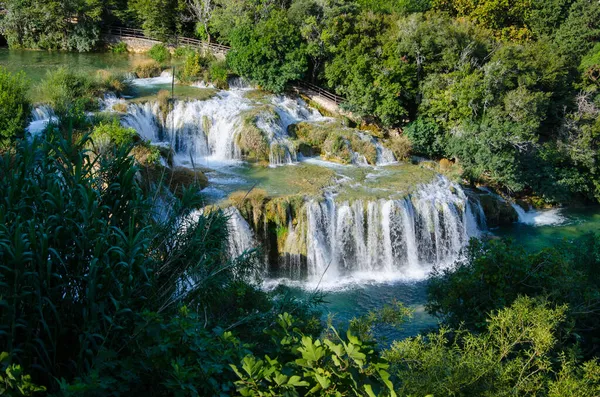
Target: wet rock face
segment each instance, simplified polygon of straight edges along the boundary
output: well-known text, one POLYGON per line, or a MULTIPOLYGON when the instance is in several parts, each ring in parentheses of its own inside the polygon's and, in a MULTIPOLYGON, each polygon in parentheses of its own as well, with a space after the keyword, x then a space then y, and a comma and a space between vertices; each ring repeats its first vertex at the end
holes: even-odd
POLYGON ((477 197, 485 214, 488 227, 496 227, 511 224, 518 221, 518 215, 512 206, 508 202, 502 201, 492 195, 484 194, 477 194, 477 197))

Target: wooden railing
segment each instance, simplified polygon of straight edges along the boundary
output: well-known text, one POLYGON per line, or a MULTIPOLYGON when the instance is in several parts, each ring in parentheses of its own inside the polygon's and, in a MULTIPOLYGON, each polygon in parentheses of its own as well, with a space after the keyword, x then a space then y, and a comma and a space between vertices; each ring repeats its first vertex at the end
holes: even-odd
MULTIPOLYGON (((211 51, 226 54, 231 48, 227 46, 216 43, 211 43, 191 38, 177 36, 171 39, 168 43, 176 47, 182 45, 193 47, 200 49, 207 49, 211 51)), ((137 38, 159 42, 163 42, 155 37, 147 35, 143 30, 123 27, 107 26, 104 31, 106 34, 122 38, 137 38)), ((342 97, 313 84, 302 80, 294 82, 295 86, 301 89, 315 94, 333 102, 338 105, 346 100, 342 97)))
POLYGON ((318 95, 323 97, 339 105, 340 103, 345 102, 345 98, 344 98, 322 88, 311 83, 301 80, 294 82, 298 87, 308 91, 311 91, 318 95))
MULTIPOLYGON (((230 47, 216 43, 211 43, 191 38, 177 36, 168 40, 168 44, 171 44, 175 46, 184 45, 202 49, 208 49, 215 52, 226 53, 230 50, 230 47)), ((163 41, 154 36, 146 34, 143 30, 130 28, 109 26, 104 29, 105 34, 125 38, 137 38, 159 42, 163 41)))

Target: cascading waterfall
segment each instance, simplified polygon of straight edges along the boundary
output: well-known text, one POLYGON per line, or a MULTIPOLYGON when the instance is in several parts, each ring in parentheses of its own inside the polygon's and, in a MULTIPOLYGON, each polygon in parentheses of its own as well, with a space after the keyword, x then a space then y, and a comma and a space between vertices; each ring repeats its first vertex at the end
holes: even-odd
POLYGON ((477 221, 473 214, 469 200, 460 187, 440 176, 435 182, 421 186, 417 192, 408 197, 397 200, 388 200, 337 202, 334 196, 329 196, 323 201, 312 200, 306 204, 307 217, 306 242, 306 264, 309 277, 333 280, 345 275, 378 274, 385 276, 401 275, 410 278, 422 278, 432 265, 449 263, 455 260, 472 235, 479 230, 477 221))
MULTIPOLYGON (((420 186, 416 192, 402 199, 359 200, 338 202, 333 194, 326 195, 323 200, 312 199, 304 204, 305 217, 294 225, 291 219, 288 226, 288 234, 279 258, 277 276, 294 279, 305 278, 327 282, 335 282, 345 277, 357 279, 422 279, 434 265, 445 265, 454 262, 471 237, 476 236, 484 225, 479 214, 478 204, 472 203, 459 186, 440 175, 434 182, 420 186)), ((233 241, 246 241, 244 235, 232 235, 233 241)), ((250 226, 239 216, 236 220, 246 225, 239 230, 248 230, 250 226)))
MULTIPOLYGON (((208 100, 175 101, 172 109, 165 114, 158 102, 132 103, 128 105, 127 115, 122 120, 123 125, 135 129, 144 138, 156 143, 165 143, 171 145, 176 154, 176 160, 184 164, 191 159, 197 163, 220 163, 241 160, 241 152, 236 143, 236 134, 244 132, 240 130, 243 112, 251 109, 256 105, 243 96, 243 91, 239 90, 220 91, 216 96, 208 100)), ((308 108, 304 101, 283 97, 274 97, 271 104, 277 117, 270 113, 258 113, 255 126, 262 131, 270 144, 270 164, 274 166, 296 162, 296 148, 287 133, 288 126, 299 121, 310 121, 324 119, 319 113, 308 108)), ((111 111, 114 101, 109 98, 104 99, 104 108, 111 111)))

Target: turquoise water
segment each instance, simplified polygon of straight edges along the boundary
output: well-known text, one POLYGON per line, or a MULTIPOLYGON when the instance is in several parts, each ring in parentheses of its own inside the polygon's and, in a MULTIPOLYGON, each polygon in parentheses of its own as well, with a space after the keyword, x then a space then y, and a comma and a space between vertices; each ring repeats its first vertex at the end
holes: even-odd
MULTIPOLYGON (((338 323, 346 323, 352 318, 366 313, 394 300, 400 301, 415 310, 414 316, 402 329, 384 328, 377 330, 377 335, 391 340, 415 335, 423 330, 437 325, 437 319, 430 316, 423 310, 426 302, 426 281, 421 282, 386 284, 375 284, 350 287, 340 291, 330 291, 326 297, 327 301, 325 315, 333 314, 338 323)), ((584 234, 600 232, 600 206, 583 208, 563 209, 559 212, 565 219, 564 223, 558 225, 536 226, 517 223, 489 231, 491 236, 511 238, 531 251, 553 246, 562 241, 573 241, 584 234)))

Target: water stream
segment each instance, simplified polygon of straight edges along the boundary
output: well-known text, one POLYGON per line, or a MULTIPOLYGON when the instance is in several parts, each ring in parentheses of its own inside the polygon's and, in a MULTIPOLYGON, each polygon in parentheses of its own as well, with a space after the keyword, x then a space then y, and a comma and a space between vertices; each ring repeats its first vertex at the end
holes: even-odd
MULTIPOLYGON (((373 143, 377 152, 377 166, 368 166, 365 156, 352 152, 352 165, 333 164, 318 157, 305 158, 300 153, 288 131, 289 126, 298 122, 325 123, 329 120, 299 99, 286 96, 250 96, 251 87, 242 79, 230 81, 231 90, 219 91, 205 85, 175 88, 193 94, 192 90, 214 90, 214 95, 207 99, 176 100, 171 109, 165 109, 152 97, 158 90, 170 87, 171 76, 166 73, 156 79, 139 79, 133 83, 141 90, 149 90, 151 100, 128 100, 108 95, 101 104, 109 112, 118 103, 126 106, 126 113, 122 114, 122 124, 135 129, 144 139, 174 148, 176 165, 206 167, 210 185, 203 191, 208 203, 221 203, 233 192, 254 187, 263 189, 273 196, 306 195, 298 215, 279 228, 286 236, 277 249, 276 262, 265 267, 265 288, 284 282, 294 287, 300 295, 318 288, 328 291, 326 308, 342 322, 396 299, 406 302, 416 310, 415 319, 403 332, 389 331, 392 336, 411 335, 436 322, 423 311, 426 277, 432 266, 447 266, 456 260, 469 239, 485 233, 514 238, 532 249, 548 246, 563 238, 571 239, 587 231, 597 231, 600 226, 600 212, 597 208, 574 210, 565 209, 544 211, 526 210, 512 203, 520 223, 488 231, 485 216, 479 202, 466 195, 461 186, 416 166, 398 164, 392 153, 377 139, 357 131, 358 138, 373 143), (245 130, 248 116, 268 141, 270 167, 256 167, 245 164, 237 139, 245 130), (319 184, 326 179, 329 185, 324 188, 319 184)), ((85 71, 114 68, 125 71, 133 58, 90 54, 80 56, 0 51, 0 63, 16 70, 22 68, 38 80, 49 67, 61 64, 77 64, 85 71)), ((230 231, 230 255, 235 256, 258 244, 262 238, 237 209, 228 208, 230 231)), ((48 106, 36 106, 28 129, 31 134, 39 134, 54 115, 48 106)))

